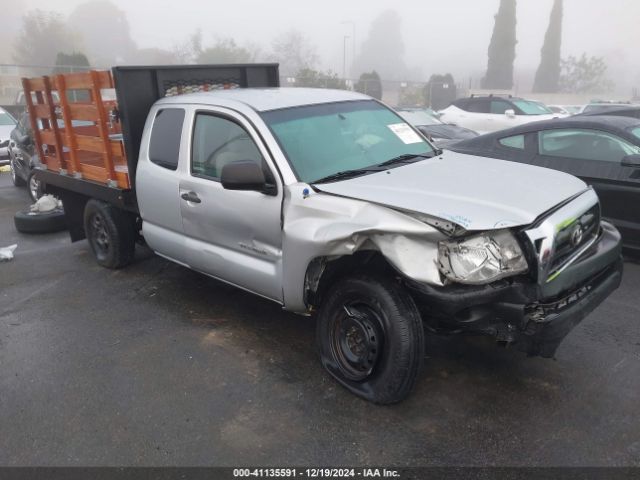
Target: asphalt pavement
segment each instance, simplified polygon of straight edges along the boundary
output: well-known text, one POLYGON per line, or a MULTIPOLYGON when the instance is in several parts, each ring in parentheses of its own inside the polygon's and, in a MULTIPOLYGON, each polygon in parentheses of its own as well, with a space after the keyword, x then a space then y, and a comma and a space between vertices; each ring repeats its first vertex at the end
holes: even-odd
POLYGON ((388 407, 374 406, 349 394, 324 372, 314 350, 314 319, 283 312, 279 306, 173 264, 139 247, 134 265, 119 271, 104 270, 94 262, 86 242, 70 243, 67 232, 47 235, 21 235, 13 227, 13 213, 28 203, 27 190, 13 187, 7 173, 0 175, 0 247, 18 243, 13 262, 0 263, 0 465, 117 466, 358 465, 640 466, 640 264, 627 263, 622 287, 570 334, 553 360, 527 357, 514 349, 502 349, 486 338, 428 338, 426 363, 412 397, 400 404, 388 407))

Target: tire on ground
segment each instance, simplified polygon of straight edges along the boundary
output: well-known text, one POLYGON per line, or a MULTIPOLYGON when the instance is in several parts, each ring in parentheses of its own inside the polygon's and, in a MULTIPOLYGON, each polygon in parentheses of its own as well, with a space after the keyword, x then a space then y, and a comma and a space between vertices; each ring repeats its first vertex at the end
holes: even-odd
POLYGON ((321 305, 317 321, 316 339, 322 363, 329 373, 354 394, 378 404, 391 404, 403 400, 412 391, 421 368, 424 356, 424 330, 420 314, 412 298, 394 280, 373 276, 363 275, 344 278, 333 285, 321 305))
POLYGON ((31 214, 30 209, 26 209, 18 212, 14 215, 14 223, 17 230, 22 233, 51 233, 61 231, 67 229, 66 218, 63 210, 57 209, 50 212, 31 214))
POLYGON ((98 264, 104 267, 114 269, 122 268, 132 262, 134 256, 136 235, 135 228, 135 218, 129 213, 103 201, 92 199, 87 202, 84 212, 84 228, 89 244, 98 264))

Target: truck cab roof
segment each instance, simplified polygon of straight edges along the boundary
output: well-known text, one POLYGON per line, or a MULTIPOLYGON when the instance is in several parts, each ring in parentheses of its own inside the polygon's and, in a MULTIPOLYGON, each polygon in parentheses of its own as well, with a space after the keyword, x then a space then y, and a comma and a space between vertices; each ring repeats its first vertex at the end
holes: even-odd
POLYGON ((156 104, 196 104, 230 106, 234 104, 249 107, 255 111, 260 112, 318 104, 349 101, 370 100, 370 97, 356 92, 315 88, 288 88, 242 88, 177 95, 160 99, 156 104))

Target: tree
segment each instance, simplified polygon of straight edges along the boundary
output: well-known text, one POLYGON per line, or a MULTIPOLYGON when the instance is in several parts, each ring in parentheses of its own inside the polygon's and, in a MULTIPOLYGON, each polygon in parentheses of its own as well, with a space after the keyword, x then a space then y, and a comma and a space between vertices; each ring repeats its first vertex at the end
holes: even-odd
POLYGON ((312 69, 304 68, 297 73, 295 77, 296 79, 296 87, 322 88, 337 89, 348 89, 344 79, 339 78, 337 74, 329 70, 325 72, 317 71, 312 69))
POLYGON ((355 91, 368 95, 381 101, 383 91, 380 77, 375 70, 368 73, 362 73, 358 81, 354 87, 355 91))
POLYGON ((61 15, 55 12, 50 12, 39 10, 29 12, 23 16, 21 29, 15 42, 13 59, 18 64, 52 66, 59 51, 73 51, 74 38, 61 15))
POLYGON ((313 70, 317 64, 319 60, 316 47, 312 45, 306 36, 302 33, 296 30, 290 30, 279 35, 272 41, 272 52, 271 59, 279 63, 281 73, 287 75, 304 70, 313 70))
POLYGON ((517 42, 516 35, 516 0, 501 0, 499 10, 495 18, 495 24, 491 40, 488 51, 488 66, 486 75, 482 83, 482 87, 486 89, 499 89, 510 90, 513 86, 513 76, 517 42))
POLYGON ((424 103, 434 110, 439 110, 447 107, 457 96, 457 88, 453 77, 450 73, 443 75, 433 74, 423 89, 424 103))
POLYGON ((374 70, 380 74, 384 79, 399 80, 406 78, 407 68, 404 62, 404 45, 402 33, 402 22, 398 13, 393 10, 387 10, 378 16, 373 22, 369 31, 368 36, 362 44, 360 52, 355 61, 355 73, 369 72, 374 70))
POLYGON ((561 62, 560 91, 567 93, 607 93, 614 89, 614 83, 607 76, 607 66, 603 58, 599 57, 588 57, 584 52, 580 58, 572 56, 561 62))
POLYGON ((237 45, 232 38, 221 38, 211 47, 205 48, 196 56, 196 63, 204 64, 209 63, 249 63, 252 59, 251 52, 244 48, 237 45))
POLYGON ((551 13, 549 25, 541 52, 541 61, 536 74, 533 90, 534 93, 558 93, 561 69, 561 54, 562 32, 563 10, 563 0, 555 0, 551 13))
POLYGON ((202 33, 201 29, 197 29, 185 42, 176 44, 172 47, 171 52, 174 56, 176 60, 176 63, 185 64, 194 63, 203 50, 202 43, 202 33))
POLYGON ((135 57, 137 48, 130 34, 129 24, 125 12, 108 0, 91 0, 76 7, 70 15, 68 22, 71 28, 82 36, 84 43, 84 49, 93 63, 101 67, 108 67, 120 63, 130 63, 135 57))
POLYGON ((61 52, 57 54, 53 74, 69 73, 89 70, 90 64, 86 56, 82 53, 78 52, 74 52, 70 54, 66 54, 61 52))

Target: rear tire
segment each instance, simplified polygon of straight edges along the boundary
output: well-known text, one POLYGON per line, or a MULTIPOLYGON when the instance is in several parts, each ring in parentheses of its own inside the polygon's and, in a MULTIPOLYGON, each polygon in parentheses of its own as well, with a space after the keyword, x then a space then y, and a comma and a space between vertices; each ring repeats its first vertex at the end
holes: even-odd
POLYGON ((394 281, 377 277, 363 275, 344 278, 332 287, 321 306, 317 322, 316 337, 322 363, 329 373, 354 394, 378 404, 390 404, 399 402, 406 398, 414 387, 424 359, 424 332, 421 318, 413 299, 394 281))
POLYGON ((134 257, 136 236, 135 231, 135 218, 127 212, 105 202, 92 199, 87 202, 84 212, 84 229, 91 249, 98 264, 106 268, 115 269, 121 268, 131 263, 134 257))

